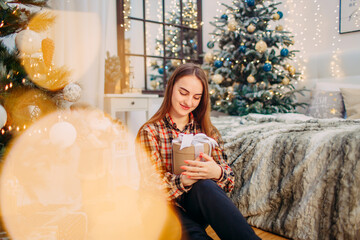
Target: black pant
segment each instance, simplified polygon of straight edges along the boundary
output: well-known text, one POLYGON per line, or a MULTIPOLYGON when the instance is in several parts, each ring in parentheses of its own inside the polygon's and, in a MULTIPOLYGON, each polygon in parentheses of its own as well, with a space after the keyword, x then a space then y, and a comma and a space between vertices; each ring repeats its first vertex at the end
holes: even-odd
POLYGON ((183 239, 211 239, 206 233, 205 229, 209 224, 222 240, 227 240, 234 239, 238 240, 243 239, 245 240, 260 239, 254 232, 252 228, 248 224, 245 219, 237 208, 220 187, 212 180, 200 180, 193 185, 191 190, 178 198, 177 201, 184 209, 176 207, 177 212, 182 224, 183 232, 183 239))

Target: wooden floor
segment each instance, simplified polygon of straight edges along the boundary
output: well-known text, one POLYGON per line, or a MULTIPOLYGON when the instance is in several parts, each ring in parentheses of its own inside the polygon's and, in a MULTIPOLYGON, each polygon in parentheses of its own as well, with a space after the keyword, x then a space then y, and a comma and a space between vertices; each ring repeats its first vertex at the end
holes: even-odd
MULTIPOLYGON (((257 235, 258 236, 263 240, 285 240, 288 239, 274 234, 263 231, 259 229, 253 227, 254 230, 257 235)), ((208 227, 206 230, 209 236, 215 240, 220 240, 220 239, 216 234, 211 227, 208 227)))

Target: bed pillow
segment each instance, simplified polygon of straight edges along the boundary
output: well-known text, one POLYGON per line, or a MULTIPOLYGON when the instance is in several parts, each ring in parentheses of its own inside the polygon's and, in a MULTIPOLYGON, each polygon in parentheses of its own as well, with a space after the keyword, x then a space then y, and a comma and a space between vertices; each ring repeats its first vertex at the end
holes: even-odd
POLYGON ((312 95, 309 108, 306 115, 316 118, 343 118, 344 116, 344 105, 341 93, 340 91, 326 91, 318 89, 317 89, 313 91, 312 90, 312 95))
POLYGON ((360 119, 360 89, 342 88, 340 90, 344 100, 345 108, 347 114, 347 118, 352 119, 360 119))

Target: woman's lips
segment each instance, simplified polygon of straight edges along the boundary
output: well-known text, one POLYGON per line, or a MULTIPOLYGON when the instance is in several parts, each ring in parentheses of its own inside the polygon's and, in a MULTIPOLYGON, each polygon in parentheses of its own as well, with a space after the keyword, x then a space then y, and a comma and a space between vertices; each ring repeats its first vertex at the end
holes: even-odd
POLYGON ((186 106, 185 106, 181 104, 180 104, 183 109, 185 110, 189 110, 191 108, 186 106))

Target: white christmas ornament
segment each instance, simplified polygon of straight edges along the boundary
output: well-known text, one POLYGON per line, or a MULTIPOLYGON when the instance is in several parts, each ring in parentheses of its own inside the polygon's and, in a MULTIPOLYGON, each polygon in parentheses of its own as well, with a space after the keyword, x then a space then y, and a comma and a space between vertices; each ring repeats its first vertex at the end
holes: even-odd
POLYGON ((266 42, 265 42, 262 40, 261 40, 257 42, 255 46, 256 51, 260 52, 261 53, 265 52, 267 48, 267 46, 266 42))
POLYGON ((80 99, 81 95, 81 88, 78 84, 74 83, 69 83, 71 84, 66 85, 63 90, 64 98, 66 100, 70 102, 75 102, 80 99))
POLYGON ((42 40, 39 34, 31 30, 26 29, 16 34, 15 41, 16 45, 20 52, 24 53, 25 54, 30 54, 28 55, 38 52, 41 48, 41 42, 42 40))
POLYGON ((68 122, 61 122, 54 124, 51 128, 49 133, 49 137, 52 144, 56 145, 62 148, 65 148, 71 146, 75 141, 77 136, 77 132, 74 126, 68 122))
POLYGON ((7 113, 5 109, 1 104, 0 107, 0 128, 4 127, 7 121, 7 113))
POLYGON ((220 74, 215 74, 212 78, 212 79, 216 84, 220 84, 224 79, 224 77, 220 74))

